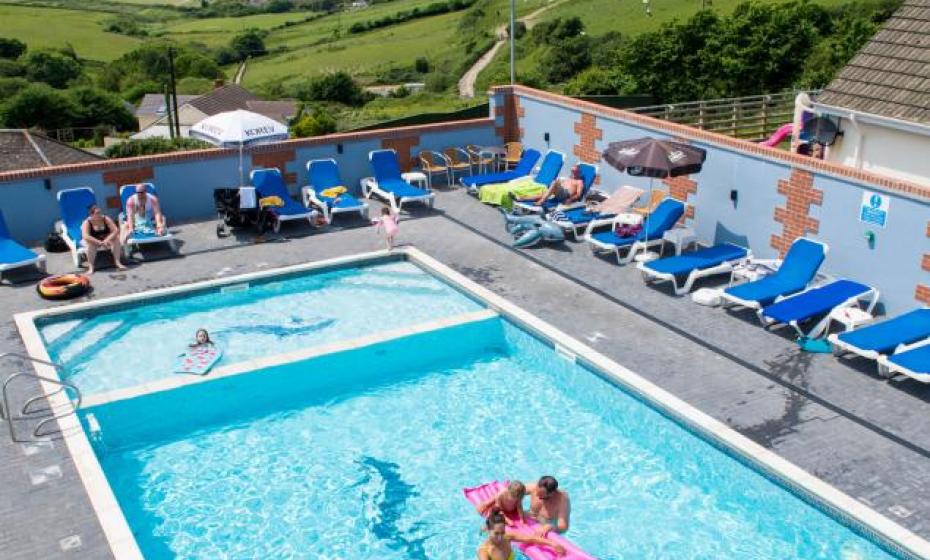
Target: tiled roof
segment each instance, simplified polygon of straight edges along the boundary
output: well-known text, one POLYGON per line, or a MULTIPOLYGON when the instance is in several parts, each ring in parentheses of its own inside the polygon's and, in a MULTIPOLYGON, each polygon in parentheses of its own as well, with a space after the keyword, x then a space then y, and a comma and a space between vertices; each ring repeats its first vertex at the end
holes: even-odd
POLYGON ((0 129, 0 172, 37 168, 94 161, 105 159, 96 155, 67 145, 42 135, 23 129, 0 129))
MULTIPOLYGON (((144 95, 139 105, 135 109, 135 116, 148 115, 154 115, 161 116, 166 114, 165 102, 165 98, 164 94, 156 93, 149 93, 144 95)), ((188 103, 199 97, 198 95, 177 95, 179 107, 188 103)))
POLYGON ((209 116, 224 112, 247 108, 247 102, 260 100, 260 98, 239 85, 233 84, 229 84, 220 87, 189 102, 189 104, 203 113, 209 116))
POLYGON ((902 5, 852 60, 823 91, 816 101, 821 104, 835 106, 867 113, 930 125, 930 0, 904 0, 902 5))
POLYGON ((253 100, 246 103, 246 109, 265 116, 280 122, 286 124, 288 120, 296 115, 297 111, 297 102, 290 100, 277 100, 273 101, 259 100, 253 100))

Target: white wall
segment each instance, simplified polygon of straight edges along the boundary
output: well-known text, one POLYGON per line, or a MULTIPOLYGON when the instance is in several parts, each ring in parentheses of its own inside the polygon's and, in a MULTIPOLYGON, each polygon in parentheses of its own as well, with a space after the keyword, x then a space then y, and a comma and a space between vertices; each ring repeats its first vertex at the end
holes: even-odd
POLYGON ((853 167, 857 167, 855 152, 861 135, 860 157, 862 169, 907 180, 918 183, 930 185, 930 136, 921 135, 895 129, 860 122, 858 130, 848 119, 840 119, 840 128, 843 132, 834 145, 828 148, 827 160, 853 167))

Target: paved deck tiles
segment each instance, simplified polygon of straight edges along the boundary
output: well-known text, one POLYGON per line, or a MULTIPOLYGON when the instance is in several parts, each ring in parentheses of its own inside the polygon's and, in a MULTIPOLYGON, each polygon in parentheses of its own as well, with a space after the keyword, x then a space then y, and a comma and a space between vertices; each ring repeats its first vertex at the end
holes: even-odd
MULTIPOLYGON (((498 211, 481 205, 461 191, 439 193, 436 212, 416 211, 401 223, 400 243, 409 243, 580 340, 927 539, 930 534, 930 388, 911 381, 889 382, 876 377, 874 365, 863 361, 839 361, 829 355, 800 353, 787 331, 771 333, 760 328, 754 316, 701 307, 664 289, 646 286, 633 266, 620 267, 612 260, 593 257, 585 245, 575 243, 517 251, 510 249, 498 211)), ((25 447, 0 433, 0 559, 105 558, 111 557, 74 467, 62 442, 25 447)), ((328 231, 311 234, 301 226, 285 226, 284 235, 255 245, 249 235, 217 240, 213 221, 177 226, 184 257, 149 260, 120 275, 107 268, 94 275, 95 297, 105 297, 378 249, 381 241, 365 224, 344 216, 328 231)), ((24 351, 11 314, 50 305, 37 297, 28 275, 15 285, 0 287, 0 351, 24 351)), ((49 271, 64 272, 71 268, 67 255, 49 255, 49 271)))

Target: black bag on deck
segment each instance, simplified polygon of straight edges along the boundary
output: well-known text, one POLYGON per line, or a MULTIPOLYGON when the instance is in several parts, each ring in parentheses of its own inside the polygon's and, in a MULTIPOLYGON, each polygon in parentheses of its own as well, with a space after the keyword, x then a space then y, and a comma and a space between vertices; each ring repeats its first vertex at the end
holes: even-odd
POLYGON ((69 249, 67 245, 59 233, 57 231, 49 234, 44 244, 44 248, 47 252, 54 253, 58 253, 67 252, 69 249))

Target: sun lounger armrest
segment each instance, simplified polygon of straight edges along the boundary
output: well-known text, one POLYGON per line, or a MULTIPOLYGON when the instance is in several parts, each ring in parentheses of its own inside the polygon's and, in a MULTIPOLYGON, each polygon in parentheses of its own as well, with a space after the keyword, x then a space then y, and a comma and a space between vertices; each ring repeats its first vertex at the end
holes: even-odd
POLYGON ((930 338, 928 338, 909 344, 899 344, 895 349, 893 353, 896 354, 916 349, 921 347, 930 345, 930 338))
POLYGON ((615 215, 614 217, 591 220, 586 227, 584 235, 588 236, 596 229, 603 228, 609 226, 612 228, 616 225, 617 221, 617 217, 615 215))

